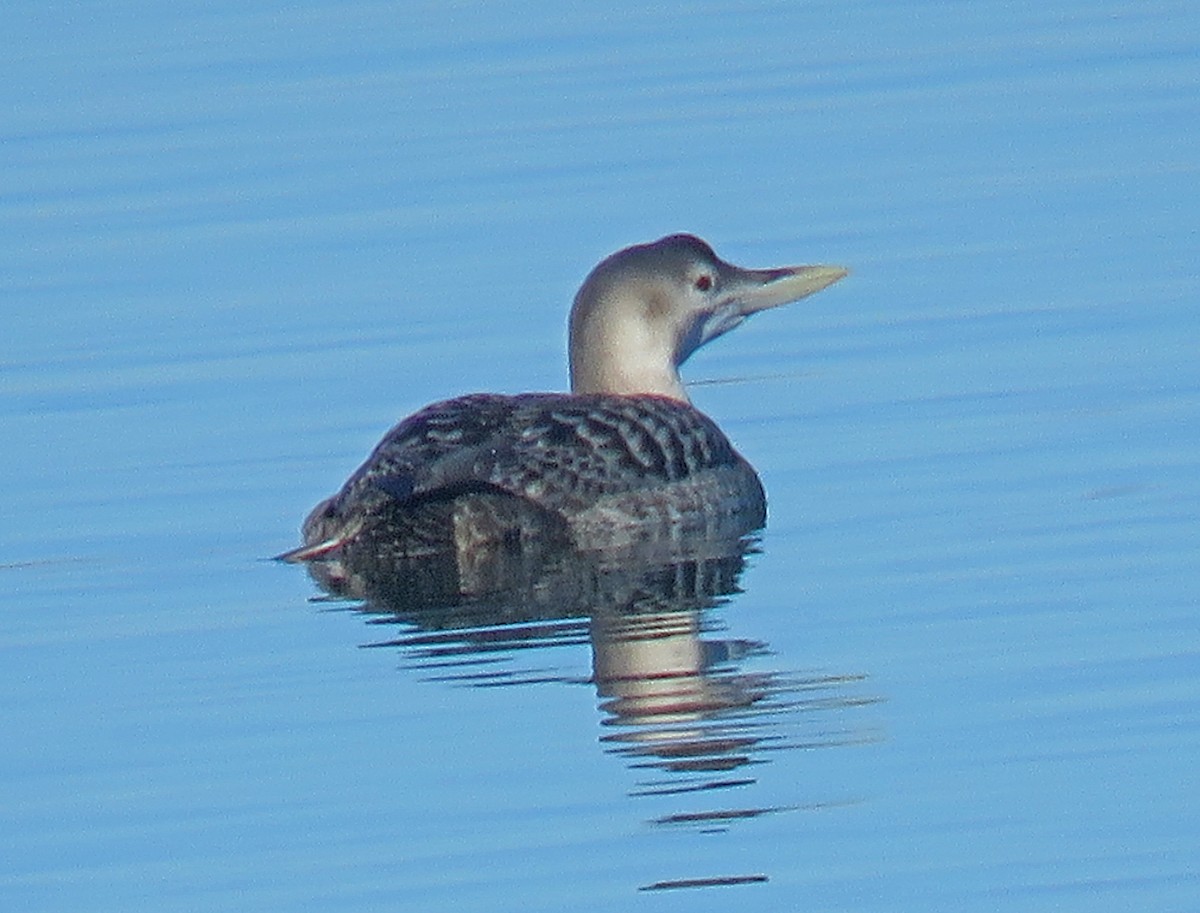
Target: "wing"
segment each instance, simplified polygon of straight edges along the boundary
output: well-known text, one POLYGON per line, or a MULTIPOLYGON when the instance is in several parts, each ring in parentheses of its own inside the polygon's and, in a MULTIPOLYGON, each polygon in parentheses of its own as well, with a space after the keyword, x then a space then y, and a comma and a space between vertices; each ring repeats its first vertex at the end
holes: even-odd
POLYGON ((393 428, 343 489, 343 495, 382 493, 400 502, 452 497, 474 491, 499 492, 519 497, 565 516, 583 509, 602 496, 662 486, 717 467, 733 466, 744 462, 713 422, 690 405, 656 396, 627 397, 606 395, 526 394, 512 397, 479 394, 430 405, 393 428))

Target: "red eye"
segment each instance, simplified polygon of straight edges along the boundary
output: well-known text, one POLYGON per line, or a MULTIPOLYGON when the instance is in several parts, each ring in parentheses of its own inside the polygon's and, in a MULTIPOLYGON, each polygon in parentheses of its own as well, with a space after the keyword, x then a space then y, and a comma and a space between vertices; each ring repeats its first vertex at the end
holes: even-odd
POLYGON ((711 289, 713 284, 712 277, 706 274, 698 277, 695 282, 695 288, 701 291, 707 291, 711 289))

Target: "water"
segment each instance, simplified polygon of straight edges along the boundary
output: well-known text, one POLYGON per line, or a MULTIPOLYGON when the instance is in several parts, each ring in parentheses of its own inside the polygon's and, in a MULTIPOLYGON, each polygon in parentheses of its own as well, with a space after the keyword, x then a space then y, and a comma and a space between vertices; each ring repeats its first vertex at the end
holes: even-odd
POLYGON ((479 909, 645 908, 1123 910, 1195 910, 1200 659, 1196 603, 1197 429, 1197 14, 1187 3, 708 5, 611 8, 343 5, 6 7, 0 198, 5 329, 0 340, 0 421, 5 433, 1 578, 0 895, 9 909, 479 909), (353 603, 323 601, 301 571, 260 560, 294 544, 303 512, 337 486, 395 418, 446 394, 562 387, 565 309, 581 276, 611 249, 681 229, 700 233, 735 263, 842 262, 852 278, 798 305, 761 316, 697 356, 686 372, 696 398, 763 473, 772 512, 767 530, 730 587, 619 632, 571 613, 513 620, 504 630, 362 614, 353 603), (593 679, 608 649, 628 642, 708 664, 683 695, 721 698, 661 725, 661 695, 627 694, 593 679))

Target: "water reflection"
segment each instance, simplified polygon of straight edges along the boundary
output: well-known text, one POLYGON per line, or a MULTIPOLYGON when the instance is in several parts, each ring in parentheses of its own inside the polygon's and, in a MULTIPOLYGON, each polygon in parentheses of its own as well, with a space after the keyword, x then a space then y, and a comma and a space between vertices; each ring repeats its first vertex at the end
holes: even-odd
MULTIPOLYGON (((601 712, 601 746, 637 773, 630 797, 711 796, 707 808, 681 810, 649 819, 650 826, 710 833, 728 830, 743 821, 834 804, 822 801, 803 805, 752 801, 756 767, 768 763, 771 753, 865 742, 874 737, 845 714, 848 709, 874 700, 861 693, 862 676, 808 674, 760 668, 772 657, 766 642, 722 637, 715 607, 733 597, 754 541, 743 538, 648 544, 618 552, 582 553, 567 549, 499 550, 462 560, 451 555, 422 559, 398 558, 365 542, 334 560, 310 564, 310 573, 333 600, 354 599, 372 625, 403 625, 404 632, 369 645, 401 649, 407 668, 417 668, 430 680, 485 687, 554 682, 593 685, 601 712), (562 672, 546 659, 551 647, 590 645, 592 674, 562 672)), ((644 891, 766 881, 765 874, 722 874, 642 885, 644 891)))

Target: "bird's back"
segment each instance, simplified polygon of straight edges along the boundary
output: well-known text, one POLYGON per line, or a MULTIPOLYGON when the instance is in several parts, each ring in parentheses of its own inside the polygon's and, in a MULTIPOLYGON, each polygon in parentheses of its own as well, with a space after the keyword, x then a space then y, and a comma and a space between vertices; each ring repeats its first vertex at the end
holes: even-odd
POLYGON ((375 537, 415 554, 552 535, 581 548, 607 547, 652 538, 720 531, 750 532, 765 520, 765 499, 756 474, 712 421, 689 404, 661 396, 576 395, 547 393, 506 396, 482 394, 461 397, 429 406, 395 426, 337 495, 317 507, 304 525, 307 546, 375 530, 375 537))

